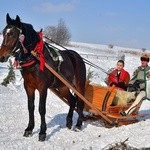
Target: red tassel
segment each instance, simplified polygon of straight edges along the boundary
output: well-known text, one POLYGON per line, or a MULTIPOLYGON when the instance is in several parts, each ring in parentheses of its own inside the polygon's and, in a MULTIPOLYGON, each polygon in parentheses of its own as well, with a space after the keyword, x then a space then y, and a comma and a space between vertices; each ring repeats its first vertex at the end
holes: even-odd
POLYGON ((37 33, 39 34, 40 40, 37 44, 34 50, 36 52, 40 55, 40 59, 39 57, 40 61, 40 70, 43 71, 44 71, 45 59, 44 61, 43 47, 44 43, 42 38, 43 34, 42 32, 37 33))

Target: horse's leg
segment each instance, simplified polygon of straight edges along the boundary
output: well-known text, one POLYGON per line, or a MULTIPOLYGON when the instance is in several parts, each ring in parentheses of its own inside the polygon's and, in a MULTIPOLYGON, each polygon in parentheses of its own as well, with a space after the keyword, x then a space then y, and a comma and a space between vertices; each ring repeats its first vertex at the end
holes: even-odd
POLYGON ((69 91, 69 99, 68 97, 69 106, 70 106, 68 114, 66 120, 66 125, 70 130, 72 126, 72 122, 73 114, 76 104, 76 99, 69 91))
POLYGON ((28 126, 25 130, 24 135, 26 137, 28 137, 32 135, 32 131, 34 127, 35 123, 34 125, 34 106, 35 108, 34 104, 35 94, 35 90, 30 88, 27 88, 25 87, 28 99, 28 105, 29 117, 29 121, 28 126))
POLYGON ((77 100, 77 112, 79 116, 77 121, 76 128, 81 129, 82 124, 83 120, 83 116, 84 102, 82 100, 78 99, 77 100))
POLYGON ((62 97, 65 97, 68 101, 70 107, 69 110, 68 114, 66 118, 66 125, 70 130, 72 126, 72 122, 73 112, 75 108, 76 103, 76 99, 70 92, 68 88, 69 87, 62 87, 64 88, 59 88, 59 91, 62 97))
MULTIPOLYGON (((76 124, 76 128, 81 129, 82 124, 83 120, 83 116, 84 102, 82 99, 77 96, 76 95, 77 103, 77 107, 78 119, 76 124)), ((81 77, 79 78, 77 75, 78 78, 76 80, 76 87, 79 93, 83 95, 84 95, 85 89, 85 81, 86 77, 83 73, 82 79, 81 77), (80 78, 82 80, 79 80, 80 78), (79 81, 81 82, 78 82, 79 81)))
POLYGON ((46 108, 46 101, 47 93, 47 89, 43 89, 45 90, 40 91, 40 95, 39 106, 39 111, 41 118, 41 123, 39 137, 39 141, 44 141, 46 137, 46 129, 47 129, 45 120, 46 108))

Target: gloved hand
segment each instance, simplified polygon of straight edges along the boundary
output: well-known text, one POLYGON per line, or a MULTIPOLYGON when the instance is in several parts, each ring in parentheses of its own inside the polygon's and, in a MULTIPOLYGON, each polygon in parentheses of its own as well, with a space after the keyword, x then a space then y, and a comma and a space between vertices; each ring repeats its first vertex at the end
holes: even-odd
POLYGON ((136 87, 139 87, 141 83, 144 83, 144 80, 140 79, 142 80, 136 80, 133 85, 136 87))
POLYGON ((129 87, 138 88, 140 83, 139 80, 137 80, 132 84, 128 84, 127 87, 129 87))
POLYGON ((116 85, 121 88, 125 88, 125 83, 124 82, 120 82, 116 85))
POLYGON ((140 88, 140 84, 144 82, 144 80, 140 79, 142 80, 136 80, 133 84, 129 84, 127 85, 128 89, 129 92, 138 91, 140 88))

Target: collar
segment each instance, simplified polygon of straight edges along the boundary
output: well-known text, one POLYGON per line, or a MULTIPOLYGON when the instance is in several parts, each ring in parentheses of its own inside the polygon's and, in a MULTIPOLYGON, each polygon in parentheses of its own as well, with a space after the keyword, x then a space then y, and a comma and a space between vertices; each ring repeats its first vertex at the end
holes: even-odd
MULTIPOLYGON (((35 63, 36 61, 36 60, 32 54, 23 59, 23 57, 21 60, 20 56, 21 52, 20 54, 20 50, 18 50, 15 57, 16 57, 14 64, 18 64, 14 66, 17 67, 19 63, 21 67, 27 67, 35 63)), ((37 52, 39 54, 40 62, 40 70, 42 70, 43 72, 44 68, 45 61, 44 58, 43 49, 44 43, 42 37, 42 35, 43 37, 42 32, 37 33, 39 34, 40 39, 38 43, 36 45, 33 51, 37 52)))
POLYGON ((36 62, 36 60, 32 60, 23 64, 20 64, 21 67, 26 67, 30 66, 36 62))

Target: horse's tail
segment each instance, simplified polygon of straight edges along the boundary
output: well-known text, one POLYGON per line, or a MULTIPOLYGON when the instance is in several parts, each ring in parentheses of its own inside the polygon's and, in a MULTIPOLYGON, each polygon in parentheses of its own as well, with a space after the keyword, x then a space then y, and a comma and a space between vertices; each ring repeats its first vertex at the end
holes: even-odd
POLYGON ((75 75, 75 85, 78 91, 79 91, 83 96, 85 91, 86 77, 86 69, 85 64, 81 56, 76 52, 71 50, 67 50, 68 55, 70 59, 71 60, 74 67, 75 75))

